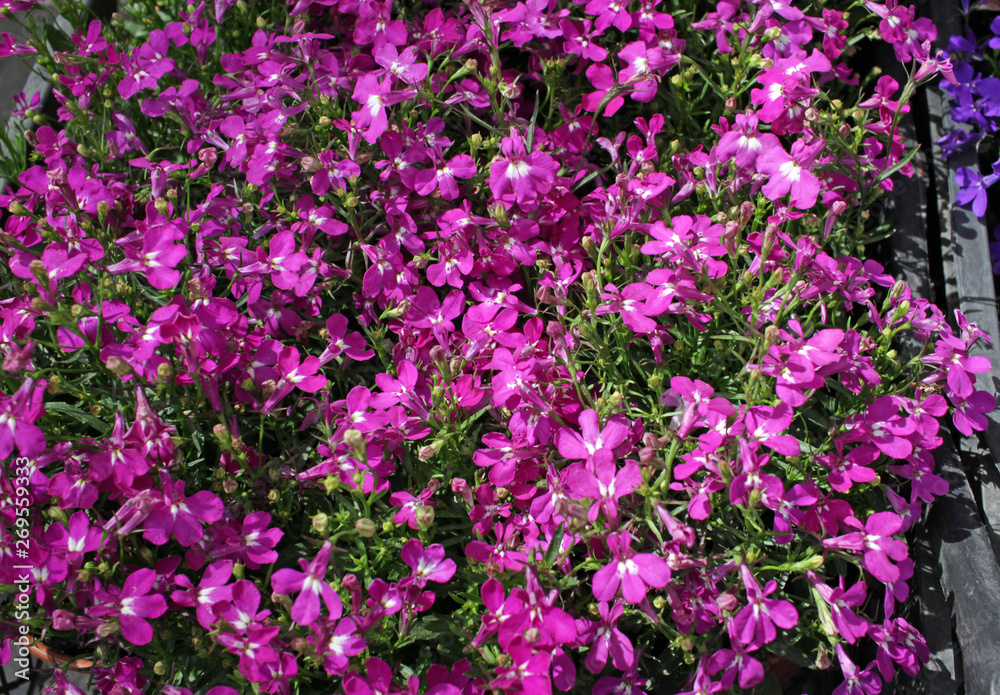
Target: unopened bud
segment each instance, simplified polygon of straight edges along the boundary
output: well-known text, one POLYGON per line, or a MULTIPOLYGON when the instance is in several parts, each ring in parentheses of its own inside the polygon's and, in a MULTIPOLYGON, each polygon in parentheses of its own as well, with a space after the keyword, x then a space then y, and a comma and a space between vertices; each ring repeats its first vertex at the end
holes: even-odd
POLYGON ((365 437, 359 430, 353 429, 349 429, 344 432, 343 439, 345 443, 353 449, 360 450, 365 444, 365 437))
POLYGON ((770 325, 765 328, 764 335, 764 348, 765 350, 776 343, 779 338, 779 329, 774 325, 770 325))
POLYGON ((507 229, 509 226, 509 220, 506 209, 501 203, 497 203, 489 207, 489 216, 500 225, 502 229, 507 229))
POLYGON ((321 535, 326 535, 329 527, 329 519, 328 515, 322 512, 319 512, 311 518, 312 528, 321 535))
POLYGON ((129 375, 132 371, 132 369, 128 363, 120 357, 116 356, 110 356, 105 363, 106 368, 113 373, 122 376, 129 375))
POLYGON ((444 442, 440 440, 437 440, 419 450, 418 456, 421 461, 427 461, 435 457, 440 451, 443 448, 444 442))
POLYGON ((467 481, 461 478, 456 478, 451 481, 451 489, 453 493, 460 496, 467 505, 473 506, 475 502, 473 493, 467 481))
POLYGON ((167 362, 163 362, 156 368, 156 373, 158 380, 163 381, 167 381, 171 378, 173 373, 171 365, 167 362))
POLYGON ((415 518, 419 526, 423 528, 429 528, 433 523, 435 519, 435 511, 433 507, 428 505, 424 505, 417 508, 415 512, 415 518))
POLYGON ((369 518, 362 518, 355 522, 355 529, 359 536, 366 539, 372 538, 375 534, 377 529, 374 521, 369 518))

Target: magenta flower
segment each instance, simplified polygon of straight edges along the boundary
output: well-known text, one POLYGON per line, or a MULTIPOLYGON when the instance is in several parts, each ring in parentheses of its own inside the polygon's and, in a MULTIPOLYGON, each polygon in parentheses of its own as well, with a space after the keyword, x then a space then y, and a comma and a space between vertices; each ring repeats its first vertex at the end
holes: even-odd
POLYGON ((435 168, 427 169, 420 171, 416 174, 414 187, 417 193, 424 196, 429 195, 439 189, 443 200, 454 200, 459 197, 459 190, 456 179, 467 179, 476 176, 476 168, 474 160, 468 155, 458 155, 453 157, 446 163, 441 164, 435 168))
POLYGON ((268 252, 261 247, 256 250, 257 261, 240 268, 238 272, 249 275, 270 274, 272 282, 276 288, 284 290, 293 289, 299 281, 300 271, 309 261, 308 256, 303 252, 296 250, 296 239, 293 231, 282 231, 271 237, 268 252))
POLYGON ((259 611, 261 599, 260 591, 254 583, 248 580, 239 580, 231 585, 231 598, 215 603, 213 610, 218 618, 224 621, 226 625, 244 634, 256 625, 261 625, 271 615, 269 610, 259 611))
POLYGON ((357 634, 357 625, 352 617, 347 617, 340 620, 335 626, 329 621, 322 621, 328 628, 313 634, 311 641, 315 638, 318 643, 316 647, 317 656, 323 659, 324 670, 331 675, 342 675, 347 672, 350 665, 350 657, 362 653, 367 647, 365 640, 357 634))
POLYGON ((102 544, 102 532, 99 526, 91 526, 90 521, 86 512, 81 511, 73 514, 69 519, 68 527, 58 522, 52 524, 45 532, 45 544, 54 552, 65 557, 70 566, 77 568, 82 565, 84 555, 99 549, 102 544))
POLYGON ((173 481, 167 472, 161 470, 162 498, 157 501, 143 524, 145 539, 156 545, 164 545, 173 535, 182 546, 189 547, 195 545, 204 537, 202 522, 211 523, 220 519, 223 512, 223 502, 212 492, 203 490, 189 497, 184 494, 185 483, 181 481, 173 481))
POLYGON ((244 636, 229 632, 222 632, 215 636, 215 640, 220 644, 231 654, 239 656, 239 670, 251 682, 257 681, 260 670, 264 665, 278 660, 278 652, 270 645, 282 629, 277 626, 260 626, 254 625, 249 628, 244 636))
POLYGON ((989 424, 986 415, 996 410, 996 397, 987 391, 975 391, 966 397, 961 397, 954 394, 949 394, 949 398, 955 406, 953 421, 957 430, 967 436, 971 436, 974 431, 984 431, 989 424))
POLYGON ((337 620, 342 614, 342 605, 339 595, 325 580, 333 545, 327 540, 311 562, 301 557, 299 563, 302 571, 286 568, 276 571, 271 578, 272 589, 276 592, 284 595, 299 594, 292 607, 291 616, 296 623, 307 625, 313 622, 321 615, 321 600, 325 604, 331 620, 337 620))
POLYGON ((622 596, 627 603, 638 604, 645 599, 649 588, 664 588, 670 581, 671 571, 665 559, 649 553, 632 553, 630 546, 631 536, 627 530, 609 535, 607 539, 608 548, 612 555, 612 561, 595 573, 592 583, 594 597, 599 601, 610 601, 617 595, 620 586, 622 596))
POLYGON ((930 661, 930 652, 925 640, 918 630, 901 618, 887 619, 880 625, 872 625, 870 632, 873 639, 878 646, 876 661, 879 671, 887 682, 891 682, 895 674, 894 664, 899 665, 907 675, 914 676, 919 672, 921 665, 930 661))
POLYGON ((835 649, 837 662, 841 669, 845 680, 833 691, 833 695, 878 695, 882 689, 882 684, 878 674, 874 673, 876 663, 872 662, 864 669, 859 669, 855 663, 851 660, 840 642, 836 642, 835 649))
POLYGON ((97 618, 106 617, 118 619, 123 638, 131 643, 140 646, 152 642, 153 628, 148 619, 157 618, 167 612, 167 603, 162 595, 151 592, 156 581, 156 572, 152 569, 140 569, 130 574, 120 590, 112 585, 106 590, 97 587, 94 592, 95 605, 87 610, 87 615, 97 618))
POLYGON ((796 609, 789 601, 766 598, 777 590, 777 582, 773 580, 768 582, 762 590, 748 565, 740 565, 740 574, 746 590, 748 605, 739 611, 733 619, 733 634, 743 646, 756 649, 774 640, 777 636, 777 628, 790 629, 796 625, 799 617, 796 609))
POLYGON ((42 399, 45 389, 45 382, 38 383, 33 379, 27 377, 14 395, 8 398, 5 394, 0 393, 0 460, 8 458, 16 447, 21 455, 34 458, 45 451, 45 436, 41 429, 33 423, 42 415, 42 399))
POLYGON ((540 195, 547 193, 553 186, 560 164, 547 154, 535 150, 529 154, 520 133, 512 127, 509 135, 501 141, 502 158, 490 165, 490 187, 495 199, 516 201, 520 205, 534 200, 540 195))
MULTIPOLYGON (((626 89, 619 86, 610 67, 602 63, 593 63, 586 69, 586 75, 596 90, 585 95, 582 100, 583 110, 590 112, 596 112, 600 107, 602 103, 607 103, 602 115, 609 117, 614 115, 624 104, 624 99, 622 95, 626 89)), ((595 116, 600 116, 600 113, 595 113, 595 116)))
POLYGON ((634 332, 640 334, 647 334, 656 330, 658 325, 656 321, 648 317, 660 315, 670 304, 669 298, 666 302, 660 300, 650 304, 647 299, 657 297, 654 288, 643 282, 637 282, 628 284, 622 292, 612 284, 608 284, 600 297, 604 302, 597 307, 595 314, 600 315, 616 314, 620 315, 625 325, 634 332))
POLYGON ((352 124, 362 131, 362 136, 367 143, 375 143, 388 127, 388 119, 386 107, 407 100, 415 94, 415 90, 393 92, 390 78, 385 78, 380 82, 373 74, 364 74, 358 80, 353 91, 352 98, 362 105, 361 109, 352 113, 352 124))
POLYGON ((587 409, 580 414, 579 419, 580 432, 565 428, 558 430, 555 435, 555 443, 560 454, 568 459, 592 461, 596 463, 603 460, 614 461, 614 449, 624 443, 628 435, 629 427, 623 416, 612 416, 602 430, 597 413, 592 409, 587 409))
POLYGON ((771 143, 769 147, 758 156, 756 163, 757 171, 768 177, 768 181, 761 190, 770 200, 776 201, 790 193, 790 206, 803 210, 811 209, 815 204, 821 189, 820 181, 810 169, 824 144, 822 140, 807 144, 804 139, 799 139, 793 144, 790 155, 777 142, 771 143))
POLYGON ((396 78, 410 85, 416 85, 426 78, 429 66, 425 63, 417 63, 417 49, 413 46, 406 47, 400 55, 396 46, 390 43, 384 43, 374 54, 375 61, 396 78))
POLYGON ((180 588, 171 594, 171 600, 178 605, 196 608, 196 616, 199 624, 206 630, 210 630, 217 619, 213 606, 217 603, 232 600, 232 585, 227 584, 232 576, 233 562, 226 560, 213 563, 207 567, 197 588, 186 575, 177 575, 174 579, 175 584, 180 588))
POLYGON ((250 569, 257 569, 262 566, 277 561, 278 555, 274 548, 285 533, 277 528, 267 528, 271 521, 271 516, 268 512, 258 511, 249 514, 243 518, 241 531, 237 525, 226 525, 210 554, 211 558, 225 558, 236 557, 250 569))
POLYGON ((180 272, 175 268, 187 254, 186 246, 171 242, 178 240, 167 234, 154 233, 150 231, 143 235, 141 252, 135 245, 130 244, 123 246, 127 259, 106 267, 110 274, 119 274, 129 272, 144 272, 149 283, 156 289, 169 289, 174 287, 180 279, 180 272))
POLYGON ((624 613, 624 605, 618 601, 611 605, 606 602, 597 603, 600 621, 591 622, 581 638, 590 645, 585 662, 591 673, 598 674, 604 669, 610 656, 613 665, 616 669, 625 670, 632 664, 634 657, 634 649, 630 639, 616 626, 624 613))
POLYGON ((756 648, 741 644, 739 640, 734 633, 734 622, 730 621, 728 627, 732 648, 722 649, 714 653, 708 660, 706 667, 707 672, 712 675, 721 671, 722 675, 719 681, 723 689, 730 689, 737 683, 742 690, 749 690, 762 681, 765 674, 763 664, 757 659, 748 654, 756 648))
POLYGON ((850 609, 862 606, 868 598, 867 587, 861 582, 856 583, 849 589, 845 590, 843 576, 839 577, 839 584, 838 588, 832 588, 812 572, 807 572, 807 577, 822 599, 828 604, 830 612, 830 618, 837 633, 850 643, 854 643, 868 632, 869 622, 863 618, 850 609))
POLYGON ((498 676, 489 684, 491 688, 502 690, 512 689, 515 693, 531 693, 541 695, 552 695, 551 665, 552 655, 546 650, 536 651, 531 644, 523 638, 517 638, 506 648, 511 660, 510 666, 498 667, 494 670, 498 676))
POLYGON ((643 482, 641 471, 635 461, 627 461, 622 469, 618 471, 613 460, 608 458, 593 462, 593 471, 581 464, 574 465, 567 473, 566 478, 567 488, 577 495, 595 501, 588 511, 587 518, 594 523, 597 519, 599 512, 603 511, 611 528, 617 528, 619 515, 618 500, 636 490, 643 482))
POLYGON ((457 566, 454 560, 445 558, 445 548, 439 544, 431 545, 425 549, 423 544, 418 538, 409 540, 403 547, 401 551, 401 558, 411 568, 412 572, 410 579, 416 587, 422 588, 430 581, 441 583, 447 583, 456 572, 457 566))
POLYGON ((845 522, 852 526, 863 530, 823 540, 823 547, 864 553, 864 565, 873 576, 886 583, 893 583, 900 577, 900 568, 891 561, 901 562, 909 557, 906 542, 893 539, 892 535, 900 531, 903 522, 900 516, 892 512, 878 512, 869 516, 862 529, 860 522, 852 518, 845 522))

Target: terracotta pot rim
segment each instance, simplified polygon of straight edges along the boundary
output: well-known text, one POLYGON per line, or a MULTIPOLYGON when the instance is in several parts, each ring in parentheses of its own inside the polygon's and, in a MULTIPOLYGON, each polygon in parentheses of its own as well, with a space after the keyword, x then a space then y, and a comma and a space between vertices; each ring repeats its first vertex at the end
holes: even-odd
POLYGON ((66 667, 71 670, 78 671, 86 671, 92 668, 94 665, 93 661, 87 659, 77 658, 56 652, 41 641, 37 640, 27 647, 29 653, 42 661, 56 667, 66 667))

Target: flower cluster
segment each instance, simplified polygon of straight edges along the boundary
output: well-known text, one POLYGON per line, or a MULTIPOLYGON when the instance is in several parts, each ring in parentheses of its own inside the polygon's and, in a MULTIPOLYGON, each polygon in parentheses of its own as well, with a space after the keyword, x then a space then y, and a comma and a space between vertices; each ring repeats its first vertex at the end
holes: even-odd
MULTIPOLYGON (((918 85, 948 66, 928 50, 935 28, 899 4, 815 2, 809 12, 772 0, 721 0, 711 12, 669 11, 653 0, 467 2, 432 8, 403 0, 303 0, 249 4, 139 0, 107 24, 79 22, 72 53, 37 56, 53 75, 59 116, 29 135, 33 158, 2 197, 5 298, 0 303, 0 457, 0 548, 13 559, 19 532, 12 470, 27 465, 33 608, 29 622, 38 637, 76 637, 95 658, 94 683, 100 693, 320 693, 389 693, 708 692, 760 684, 771 653, 843 673, 837 693, 874 692, 898 670, 913 675, 929 657, 922 636, 898 614, 915 567, 903 537, 923 506, 948 489, 932 462, 943 417, 965 432, 983 429, 994 398, 975 383, 988 364, 970 353, 984 334, 957 313, 956 324, 861 254, 868 239, 862 212, 909 168, 895 120, 918 85), (848 41, 871 29, 891 45, 911 76, 902 86, 886 77, 867 95, 843 58, 848 41)), ((12 562, 3 564, 0 585, 17 582, 12 562)))
MULTIPOLYGON (((979 161, 978 167, 960 167, 956 169, 957 203, 971 208, 976 217, 987 218, 990 202, 990 190, 1000 177, 1000 157, 996 145, 996 134, 1000 125, 1000 64, 998 60, 1000 45, 1000 17, 995 17, 978 38, 971 26, 962 34, 949 37, 949 54, 953 67, 952 80, 942 82, 942 88, 949 96, 951 103, 950 115, 953 121, 960 126, 939 139, 938 144, 946 158, 950 158, 960 151, 976 144, 979 161)), ((999 241, 990 244, 991 256, 995 262, 994 273, 1000 274, 1000 227, 993 232, 999 241)), ((997 222, 990 216, 990 223, 997 222)))

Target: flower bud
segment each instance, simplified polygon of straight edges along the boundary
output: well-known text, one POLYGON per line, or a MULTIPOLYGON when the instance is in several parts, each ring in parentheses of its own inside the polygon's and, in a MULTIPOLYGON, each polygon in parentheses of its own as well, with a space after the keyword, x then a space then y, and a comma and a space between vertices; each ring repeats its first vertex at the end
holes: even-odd
POLYGON ((355 522, 355 529, 358 535, 362 538, 369 539, 374 537, 377 529, 374 521, 369 518, 361 518, 355 522))
POLYGON ((903 296, 904 293, 907 288, 907 285, 905 281, 900 279, 895 282, 890 291, 889 296, 894 299, 897 299, 903 296))
POLYGON ((451 482, 451 489, 454 494, 459 495, 468 506, 473 507, 475 502, 473 493, 471 488, 466 480, 461 478, 454 478, 451 482))
POLYGON ((277 502, 280 498, 280 492, 276 489, 271 489, 267 496, 268 500, 272 502, 277 502))
POLYGON ((347 429, 343 435, 343 441, 353 449, 360 450, 365 446, 366 441, 363 433, 355 429, 347 429))
POLYGON ((501 228, 508 229, 510 224, 506 208, 501 203, 497 203, 489 207, 489 216, 500 225, 501 228))
POLYGON ((725 611, 731 611, 735 609, 739 602, 733 594, 729 592, 724 592, 717 597, 716 602, 718 604, 719 608, 725 611))
POLYGON ((437 440, 419 450, 418 456, 421 461, 428 461, 436 456, 444 446, 444 442, 441 440, 437 440))
POLYGON ((105 363, 106 368, 113 373, 120 376, 124 376, 130 374, 132 370, 131 366, 124 360, 120 357, 116 356, 110 356, 105 363))
POLYGON ((639 461, 642 463, 649 463, 657 458, 655 449, 649 446, 644 446, 638 451, 639 457, 639 461))
POLYGON ((222 481, 222 488, 225 493, 230 495, 234 493, 238 488, 238 483, 235 479, 227 478, 222 481))
POLYGON ((109 637, 118 632, 119 628, 118 620, 113 620, 99 625, 96 629, 96 634, 100 637, 104 638, 109 637))
POLYGON ((826 670, 831 668, 832 664, 827 647, 820 643, 817 652, 817 657, 815 663, 815 668, 818 670, 826 670))
POLYGON ((157 379, 161 381, 167 381, 171 378, 173 373, 172 368, 169 362, 164 362, 159 365, 158 366, 156 371, 157 379))
POLYGON ((318 533, 325 536, 327 534, 329 527, 329 519, 328 515, 322 512, 319 512, 311 518, 312 528, 318 533))
POLYGON ((765 350, 769 348, 777 342, 779 338, 779 328, 773 324, 766 327, 764 333, 764 348, 765 350))
POLYGON ((419 526, 423 528, 429 528, 433 523, 435 519, 435 511, 433 507, 429 505, 424 505, 419 507, 415 511, 415 518, 419 526))
POLYGON ((213 426, 213 435, 222 446, 227 449, 231 447, 231 435, 228 428, 225 424, 219 423, 213 426))
POLYGON ((725 484, 728 485, 731 481, 733 477, 732 470, 728 463, 723 460, 719 460, 717 464, 718 469, 725 484))

